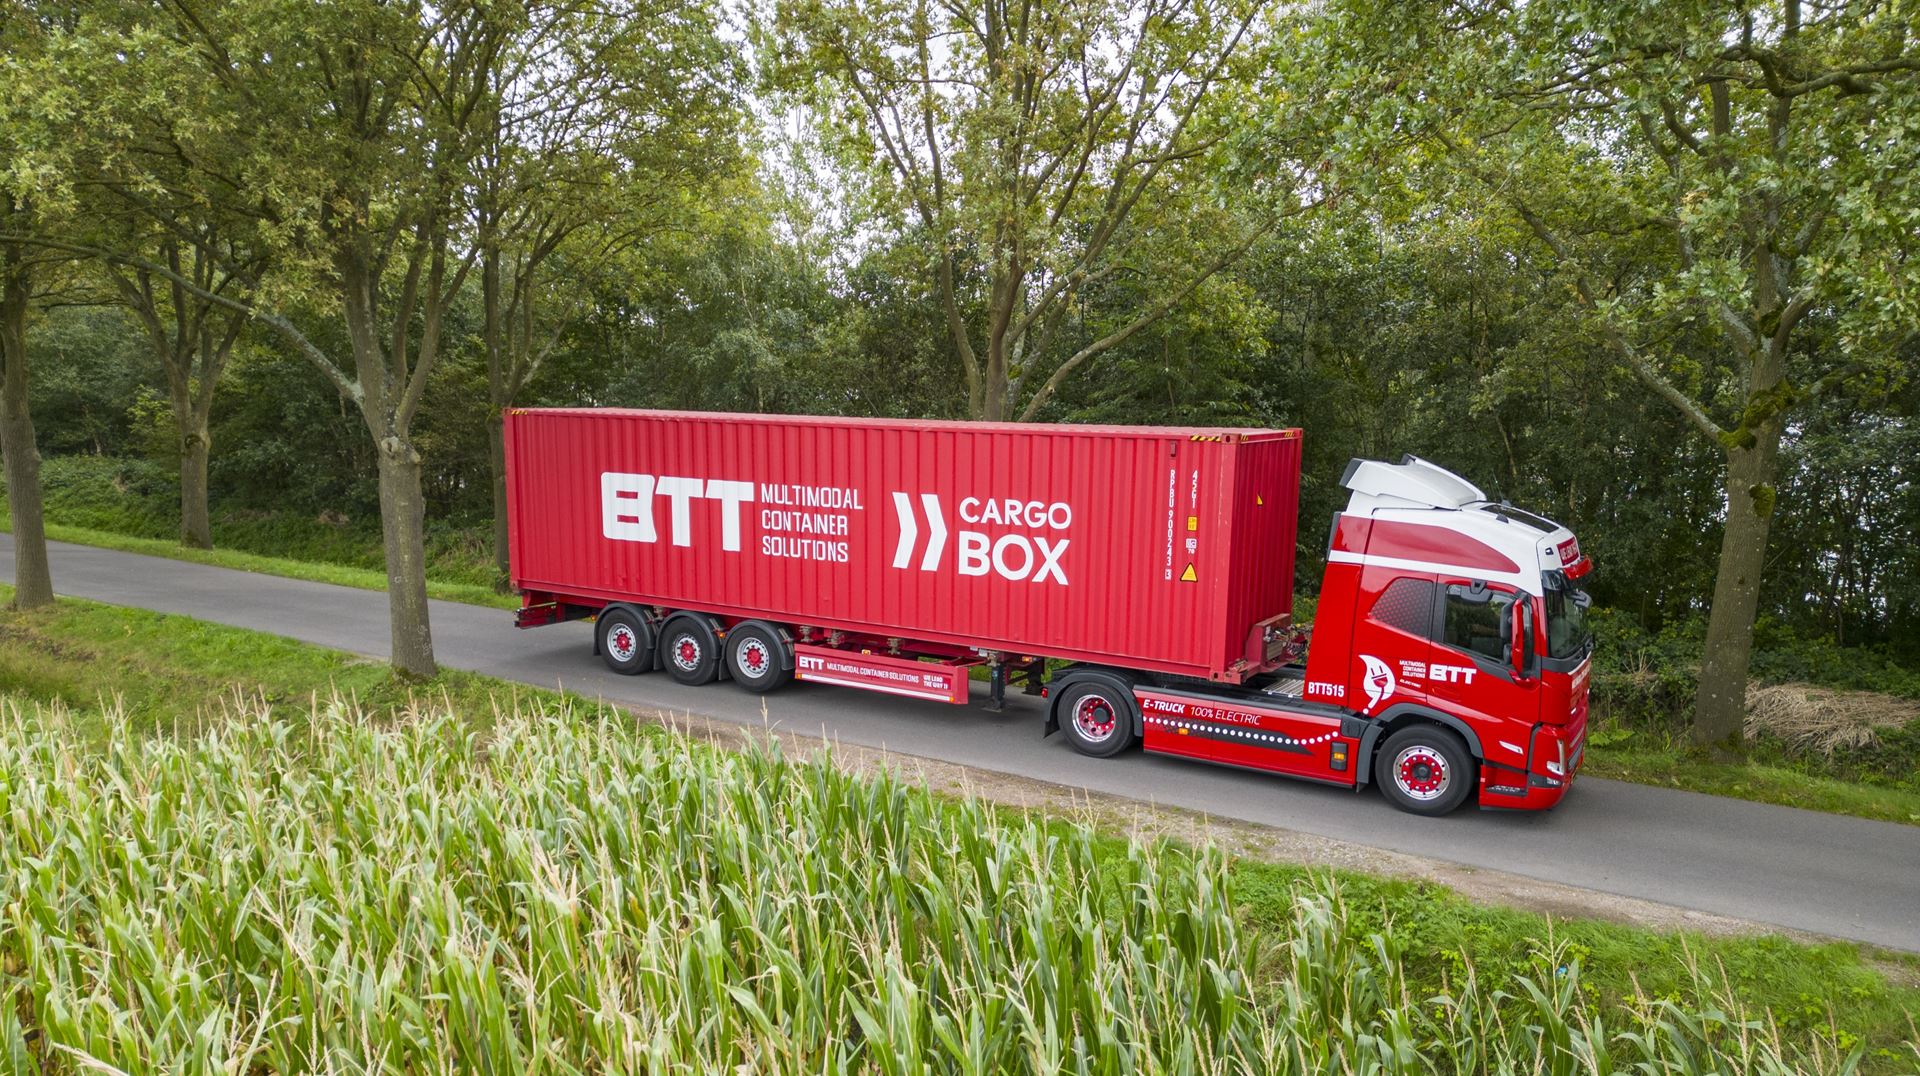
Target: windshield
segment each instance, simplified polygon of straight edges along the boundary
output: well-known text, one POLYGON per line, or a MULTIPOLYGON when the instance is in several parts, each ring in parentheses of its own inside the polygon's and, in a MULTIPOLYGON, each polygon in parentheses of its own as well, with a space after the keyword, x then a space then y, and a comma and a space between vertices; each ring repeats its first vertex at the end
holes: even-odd
POLYGON ((1547 638, 1549 655, 1556 659, 1583 657, 1590 645, 1591 635, 1587 614, 1590 601, 1585 592, 1577 589, 1548 589, 1544 594, 1547 617, 1547 638))

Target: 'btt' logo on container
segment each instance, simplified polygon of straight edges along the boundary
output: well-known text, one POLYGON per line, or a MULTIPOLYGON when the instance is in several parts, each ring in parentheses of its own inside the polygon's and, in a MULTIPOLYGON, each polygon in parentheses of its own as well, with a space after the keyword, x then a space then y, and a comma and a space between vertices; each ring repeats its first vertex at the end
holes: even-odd
POLYGON ((604 471, 601 476, 603 534, 607 539, 651 543, 658 541, 653 507, 656 494, 669 498, 671 543, 682 548, 691 545, 691 504, 695 499, 720 501, 723 551, 736 552, 741 549, 741 503, 754 501, 754 488, 751 482, 604 471))

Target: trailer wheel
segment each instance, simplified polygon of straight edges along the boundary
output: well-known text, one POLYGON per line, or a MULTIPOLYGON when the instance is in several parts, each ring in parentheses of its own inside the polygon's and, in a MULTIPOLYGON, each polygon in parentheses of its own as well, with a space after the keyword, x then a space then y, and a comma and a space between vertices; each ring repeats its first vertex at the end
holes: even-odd
POLYGON ((768 692, 785 685, 793 677, 790 649, 774 628, 760 623, 749 623, 735 627, 726 640, 727 659, 732 679, 742 687, 754 693, 768 692))
POLYGON ((1058 720, 1075 749, 1088 756, 1103 758, 1116 755, 1133 744, 1135 718, 1133 697, 1105 683, 1085 682, 1069 688, 1059 700, 1058 720))
POLYGON ((712 628, 701 618, 683 615, 671 619, 661 633, 659 644, 659 662, 676 681, 692 686, 705 685, 717 677, 720 665, 720 645, 712 628))
POLYGON ((1375 756, 1376 781, 1391 804, 1410 813, 1432 816, 1445 815, 1464 803, 1475 785, 1475 761, 1458 734, 1436 725, 1419 724, 1399 730, 1388 737, 1375 756))
POLYGON ((649 670, 653 663, 654 643, 651 630, 644 618, 628 608, 613 608, 600 614, 596 627, 598 650, 610 669, 624 675, 633 675, 649 670))

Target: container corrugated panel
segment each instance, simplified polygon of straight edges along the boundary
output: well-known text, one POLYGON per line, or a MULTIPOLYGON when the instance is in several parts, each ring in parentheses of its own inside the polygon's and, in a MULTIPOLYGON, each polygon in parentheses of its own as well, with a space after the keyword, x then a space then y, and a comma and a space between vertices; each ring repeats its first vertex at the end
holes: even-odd
POLYGON ((1290 610, 1299 455, 1298 431, 894 421, 595 409, 528 409, 509 412, 506 422, 512 578, 523 591, 588 601, 620 600, 963 646, 1226 679, 1237 678, 1253 624, 1290 610))

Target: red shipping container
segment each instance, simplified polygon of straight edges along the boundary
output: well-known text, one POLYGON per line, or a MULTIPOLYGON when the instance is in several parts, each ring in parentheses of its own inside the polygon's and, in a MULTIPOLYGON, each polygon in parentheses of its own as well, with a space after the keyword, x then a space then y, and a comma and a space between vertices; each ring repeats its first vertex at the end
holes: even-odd
POLYGON ((1060 658, 1235 682, 1269 667, 1291 610, 1300 455, 1299 431, 902 421, 600 409, 519 409, 505 417, 512 582, 530 598, 592 607, 621 601, 1024 656, 1060 658))

